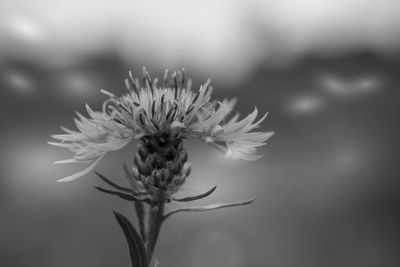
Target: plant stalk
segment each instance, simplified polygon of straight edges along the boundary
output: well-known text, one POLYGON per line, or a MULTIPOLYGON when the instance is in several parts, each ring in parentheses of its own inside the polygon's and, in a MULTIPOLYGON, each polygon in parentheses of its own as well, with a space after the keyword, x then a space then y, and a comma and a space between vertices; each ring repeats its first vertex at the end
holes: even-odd
POLYGON ((151 208, 149 218, 148 230, 146 248, 147 254, 147 258, 150 265, 151 261, 159 234, 163 220, 165 204, 164 201, 159 201, 155 203, 151 206, 151 208))
POLYGON ((145 244, 146 241, 146 233, 145 218, 145 214, 144 207, 143 203, 139 202, 135 202, 135 209, 138 220, 139 228, 142 239, 145 244))

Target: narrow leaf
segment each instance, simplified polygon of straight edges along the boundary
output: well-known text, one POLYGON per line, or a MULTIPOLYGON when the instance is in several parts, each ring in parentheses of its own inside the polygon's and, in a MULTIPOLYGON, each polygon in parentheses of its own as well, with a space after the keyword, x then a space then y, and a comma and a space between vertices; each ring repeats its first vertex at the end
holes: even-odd
POLYGON ((210 195, 216 190, 217 186, 214 186, 214 187, 207 191, 207 192, 194 196, 182 198, 172 198, 172 200, 181 202, 185 202, 192 201, 204 198, 210 195))
POLYGON ((132 193, 132 190, 129 188, 121 186, 113 182, 104 176, 100 173, 96 171, 95 170, 95 174, 100 178, 106 183, 111 186, 121 191, 125 192, 132 193))
POLYGON ((206 211, 219 209, 229 207, 245 205, 252 203, 255 199, 253 198, 246 201, 232 203, 222 204, 213 204, 205 206, 198 207, 194 207, 182 208, 173 210, 164 216, 164 220, 168 218, 170 216, 176 213, 181 212, 201 212, 206 211))
POLYGON ((131 259, 132 267, 148 267, 145 247, 143 242, 140 236, 134 227, 128 219, 123 215, 115 211, 113 211, 117 221, 122 229, 128 243, 130 255, 131 259))
POLYGON ((95 186, 96 189, 104 193, 105 193, 117 196, 125 200, 131 201, 133 202, 138 201, 142 201, 148 203, 150 203, 150 200, 147 198, 142 198, 138 197, 128 194, 117 191, 110 190, 102 188, 103 187, 95 186))

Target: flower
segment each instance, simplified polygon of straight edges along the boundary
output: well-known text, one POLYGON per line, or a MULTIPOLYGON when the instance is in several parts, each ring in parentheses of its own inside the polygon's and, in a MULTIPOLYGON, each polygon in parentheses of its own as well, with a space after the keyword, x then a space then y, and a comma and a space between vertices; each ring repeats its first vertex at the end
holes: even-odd
POLYGON ((103 104, 102 111, 95 112, 86 104, 88 119, 77 112, 78 118, 74 120, 79 131, 74 131, 61 127, 65 134, 51 136, 61 142, 49 142, 49 144, 68 149, 74 153, 73 159, 58 161, 54 163, 90 163, 88 168, 58 181, 70 181, 89 173, 104 156, 107 152, 121 149, 133 140, 149 140, 149 137, 157 137, 157 143, 167 139, 171 142, 189 137, 198 138, 224 152, 228 156, 250 160, 259 159, 262 155, 256 154, 256 148, 265 144, 266 140, 273 135, 273 132, 254 131, 265 118, 267 114, 256 120, 258 113, 257 107, 246 117, 239 121, 239 114, 234 115, 230 120, 226 121, 236 103, 235 99, 219 101, 211 100, 212 87, 209 80, 196 92, 192 91, 190 78, 186 81, 184 70, 173 73, 170 80, 166 69, 162 85, 158 87, 158 78, 152 80, 147 70, 143 67, 143 78, 144 88, 140 84, 138 78, 134 78, 129 71, 129 79, 125 80, 128 92, 120 97, 101 89, 109 97, 103 104))

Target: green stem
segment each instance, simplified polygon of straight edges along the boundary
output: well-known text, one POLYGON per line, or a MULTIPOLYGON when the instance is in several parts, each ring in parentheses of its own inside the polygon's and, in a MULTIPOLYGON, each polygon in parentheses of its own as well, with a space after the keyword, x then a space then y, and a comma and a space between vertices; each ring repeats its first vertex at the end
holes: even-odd
POLYGON ((142 238, 143 242, 146 242, 146 234, 145 217, 144 206, 142 202, 135 201, 135 208, 139 226, 140 233, 142 238))
POLYGON ((156 244, 161 227, 163 220, 165 203, 163 201, 159 201, 151 206, 151 209, 149 219, 147 239, 146 248, 147 253, 147 257, 149 264, 150 264, 152 257, 156 244))

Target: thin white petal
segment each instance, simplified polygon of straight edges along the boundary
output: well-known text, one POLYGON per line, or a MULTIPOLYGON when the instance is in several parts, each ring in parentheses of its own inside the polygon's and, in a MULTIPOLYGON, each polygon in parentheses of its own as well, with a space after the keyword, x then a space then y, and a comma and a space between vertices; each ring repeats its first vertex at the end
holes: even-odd
POLYGON ((48 141, 47 143, 50 145, 51 145, 59 147, 69 147, 73 145, 69 143, 60 143, 48 141))
POLYGON ((59 164, 72 163, 79 163, 82 161, 77 161, 76 159, 72 158, 70 159, 60 160, 52 162, 55 164, 59 164))
POLYGON ((72 175, 58 180, 58 182, 68 182, 74 180, 83 176, 91 172, 102 158, 103 158, 105 154, 101 156, 85 169, 72 175))
POLYGON ((71 130, 63 126, 59 127, 65 132, 71 134, 73 134, 78 133, 78 132, 71 130))

